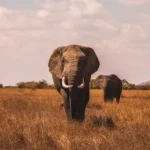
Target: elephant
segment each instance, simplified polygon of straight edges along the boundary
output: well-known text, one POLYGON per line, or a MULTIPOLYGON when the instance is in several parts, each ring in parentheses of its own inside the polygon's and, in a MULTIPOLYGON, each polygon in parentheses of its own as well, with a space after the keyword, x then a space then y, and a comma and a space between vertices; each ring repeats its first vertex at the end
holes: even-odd
POLYGON ((85 117, 85 112, 86 106, 89 100, 90 95, 89 90, 89 84, 91 76, 91 75, 97 71, 100 65, 99 59, 98 58, 95 52, 92 48, 79 45, 66 45, 68 46, 63 46, 56 48, 50 57, 48 65, 49 69, 50 73, 51 72, 54 84, 57 90, 61 96, 63 100, 63 103, 67 119, 68 120, 84 121, 85 117))
POLYGON ((110 75, 102 75, 98 76, 96 80, 98 81, 100 88, 102 88, 104 93, 104 102, 113 102, 113 99, 116 98, 116 102, 119 103, 120 101, 120 99, 122 91, 122 81, 116 76, 118 75, 112 74, 110 75))

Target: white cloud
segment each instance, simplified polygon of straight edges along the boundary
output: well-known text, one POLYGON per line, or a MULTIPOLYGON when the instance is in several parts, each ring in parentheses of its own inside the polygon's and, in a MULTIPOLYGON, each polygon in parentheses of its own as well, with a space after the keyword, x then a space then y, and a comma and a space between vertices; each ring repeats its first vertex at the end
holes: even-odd
POLYGON ((50 14, 45 10, 43 9, 42 11, 42 9, 38 11, 37 14, 39 17, 46 17, 50 14))
POLYGON ((141 14, 142 22, 143 24, 149 26, 150 24, 150 14, 141 14))
POLYGON ((5 8, 1 7, 0 8, 0 18, 4 16, 3 15, 11 14, 10 13, 10 11, 5 8))
POLYGON ((124 24, 120 26, 119 34, 115 35, 113 39, 109 40, 105 40, 104 39, 103 44, 108 46, 109 49, 112 49, 117 52, 124 54, 126 53, 138 55, 138 54, 145 53, 145 50, 147 49, 144 49, 145 45, 149 45, 150 48, 149 34, 147 34, 147 30, 143 27, 141 25, 131 24, 124 24))
POLYGON ((103 7, 101 3, 96 0, 91 1, 87 0, 81 0, 83 1, 79 0, 75 0, 77 1, 73 1, 69 4, 71 4, 69 8, 69 13, 73 16, 77 17, 86 16, 92 16, 96 15, 101 12, 101 10, 103 7))
POLYGON ((134 5, 132 6, 136 5, 140 5, 149 4, 150 2, 150 0, 119 0, 120 2, 120 3, 128 5, 134 5))

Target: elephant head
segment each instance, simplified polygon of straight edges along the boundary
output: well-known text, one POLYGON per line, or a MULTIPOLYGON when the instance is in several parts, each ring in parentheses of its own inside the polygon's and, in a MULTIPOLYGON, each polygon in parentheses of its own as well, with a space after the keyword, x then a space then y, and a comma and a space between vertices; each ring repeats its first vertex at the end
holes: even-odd
POLYGON ((106 86, 109 80, 110 76, 106 75, 99 75, 96 80, 98 81, 100 88, 104 89, 106 86))
POLYGON ((86 47, 78 45, 68 45, 70 46, 65 46, 59 47, 55 49, 50 58, 48 66, 49 66, 49 70, 52 74, 55 79, 55 85, 58 83, 56 83, 59 79, 59 83, 61 80, 61 83, 56 87, 59 93, 61 89, 64 89, 67 93, 68 100, 70 101, 71 105, 69 104, 64 103, 64 105, 67 105, 72 117, 73 118, 77 119, 77 116, 83 116, 84 109, 86 105, 86 102, 89 96, 88 97, 89 84, 90 78, 92 73, 96 72, 99 67, 99 61, 93 49, 89 47, 86 47))
POLYGON ((59 47, 58 48, 54 50, 53 54, 52 54, 48 64, 50 72, 60 79, 63 79, 63 77, 67 78, 69 80, 68 83, 72 83, 72 81, 75 77, 77 75, 80 73, 82 74, 82 77, 93 74, 95 72, 96 72, 99 67, 99 61, 93 49, 89 47, 85 47, 77 45, 71 45, 67 46, 59 47))

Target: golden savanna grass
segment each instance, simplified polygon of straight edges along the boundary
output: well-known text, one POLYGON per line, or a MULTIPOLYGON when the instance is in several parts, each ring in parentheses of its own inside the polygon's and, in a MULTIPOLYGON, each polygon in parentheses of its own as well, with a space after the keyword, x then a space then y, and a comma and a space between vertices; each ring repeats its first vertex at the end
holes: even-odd
POLYGON ((113 104, 107 104, 103 103, 103 94, 102 90, 91 90, 91 98, 86 110, 86 119, 84 123, 80 123, 72 122, 68 123, 65 115, 64 108, 60 107, 61 102, 61 98, 58 93, 54 90, 40 90, 18 89, 1 89, 0 92, 0 150, 62 150, 132 150, 150 150, 150 91, 123 91, 124 98, 122 98, 119 105, 115 103, 115 100, 113 104))

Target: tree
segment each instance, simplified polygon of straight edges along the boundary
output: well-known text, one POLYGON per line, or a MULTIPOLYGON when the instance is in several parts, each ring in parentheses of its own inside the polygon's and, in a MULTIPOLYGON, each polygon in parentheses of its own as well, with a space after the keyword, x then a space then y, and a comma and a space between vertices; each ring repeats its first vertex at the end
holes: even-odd
POLYGON ((0 84, 0 88, 3 88, 3 84, 0 84))
POLYGON ((136 88, 135 84, 129 83, 127 80, 123 79, 122 81, 123 89, 129 89, 127 90, 135 89, 136 88))

